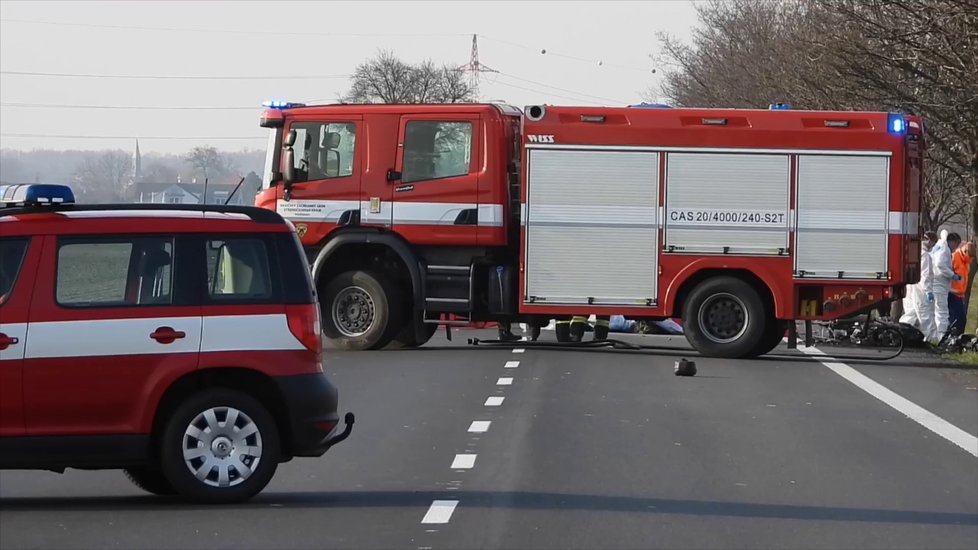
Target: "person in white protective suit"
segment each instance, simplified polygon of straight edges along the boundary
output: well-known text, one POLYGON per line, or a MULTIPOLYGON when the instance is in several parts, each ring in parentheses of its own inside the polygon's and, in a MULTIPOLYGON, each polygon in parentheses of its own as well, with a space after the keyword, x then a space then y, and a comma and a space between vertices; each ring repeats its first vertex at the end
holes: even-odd
POLYGON ((935 337, 939 341, 949 329, 950 317, 948 305, 948 297, 950 290, 950 283, 955 274, 952 265, 952 253, 947 242, 948 230, 942 230, 938 241, 930 251, 933 274, 933 285, 936 331, 935 337))
POLYGON ((933 290, 933 272, 930 252, 938 238, 936 232, 930 231, 924 233, 921 245, 920 281, 913 285, 908 285, 906 296, 903 301, 905 314, 898 321, 918 327, 926 340, 933 343, 938 341, 935 319, 935 298, 933 290))

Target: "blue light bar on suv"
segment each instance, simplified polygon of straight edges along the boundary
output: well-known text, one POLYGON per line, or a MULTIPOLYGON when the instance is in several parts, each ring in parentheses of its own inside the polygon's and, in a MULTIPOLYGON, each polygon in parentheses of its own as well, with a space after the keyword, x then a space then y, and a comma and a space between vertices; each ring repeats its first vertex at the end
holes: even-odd
POLYGON ((73 204, 75 200, 74 195, 70 187, 56 184, 15 184, 0 186, 0 206, 7 207, 64 204, 73 204))

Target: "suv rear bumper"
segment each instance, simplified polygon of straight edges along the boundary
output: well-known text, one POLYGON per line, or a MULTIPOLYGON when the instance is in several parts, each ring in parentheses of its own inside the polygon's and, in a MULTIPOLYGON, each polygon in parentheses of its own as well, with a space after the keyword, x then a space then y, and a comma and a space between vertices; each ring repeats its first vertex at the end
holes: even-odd
POLYGON ((284 455, 300 457, 317 457, 323 455, 329 448, 345 439, 351 433, 355 415, 347 412, 344 419, 346 425, 339 434, 338 395, 338 390, 328 379, 325 374, 319 374, 288 376, 275 378, 286 407, 290 431, 289 446, 282 451, 284 455))

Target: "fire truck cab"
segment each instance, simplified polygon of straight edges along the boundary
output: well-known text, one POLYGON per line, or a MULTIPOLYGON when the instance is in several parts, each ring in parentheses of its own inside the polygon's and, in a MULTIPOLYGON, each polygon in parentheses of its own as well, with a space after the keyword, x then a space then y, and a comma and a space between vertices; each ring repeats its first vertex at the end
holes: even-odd
POLYGON ((263 113, 261 123, 270 133, 263 187, 255 202, 294 222, 304 245, 319 292, 325 337, 333 346, 348 349, 413 346, 425 343, 448 313, 472 321, 526 322, 540 327, 558 316, 619 314, 638 319, 682 318, 689 343, 708 356, 747 357, 768 353, 780 342, 789 319, 823 320, 852 315, 901 296, 903 285, 918 281, 920 207, 924 146, 922 121, 896 113, 797 111, 777 105, 765 110, 529 106, 524 111, 502 104, 391 105, 305 105, 273 102, 263 113))

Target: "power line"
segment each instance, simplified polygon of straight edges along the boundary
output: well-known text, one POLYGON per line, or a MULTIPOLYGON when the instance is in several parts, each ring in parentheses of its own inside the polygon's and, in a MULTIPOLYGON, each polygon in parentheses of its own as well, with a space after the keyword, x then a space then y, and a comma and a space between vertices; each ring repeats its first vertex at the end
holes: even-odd
POLYGON ((555 94, 542 90, 524 87, 500 81, 494 83, 504 86, 537 93, 545 94, 554 97, 587 103, 593 105, 601 105, 600 103, 579 97, 561 96, 563 95, 555 94))
POLYGON ((565 54, 553 52, 544 48, 538 48, 523 44, 480 34, 479 37, 518 48, 539 53, 542 55, 548 55, 563 58, 594 65, 647 73, 652 70, 649 68, 642 68, 612 63, 607 63, 602 60, 596 59, 591 59, 565 54))
POLYGON ((588 97, 607 102, 618 104, 622 104, 627 103, 622 101, 584 93, 573 90, 557 87, 540 82, 527 79, 500 71, 496 71, 501 75, 530 84, 533 84, 557 90, 574 94, 580 97, 588 97))
POLYGON ((77 73, 38 72, 20 71, 9 71, 3 70, 0 74, 52 77, 87 78, 132 79, 183 80, 300 80, 335 79, 348 78, 352 75, 287 75, 279 76, 257 75, 246 76, 234 75, 132 75, 77 73))
MULTIPOLYGON (((444 37, 469 37, 472 33, 377 33, 343 32, 282 31, 266 30, 214 29, 168 27, 121 25, 13 19, 0 19, 0 22, 55 26, 125 30, 222 34, 233 34, 279 36, 352 37, 386 37, 409 38, 444 37)), ((602 60, 592 59, 556 52, 482 34, 477 34, 482 38, 525 50, 599 66, 649 73, 650 68, 642 68, 614 63, 607 63, 602 60)))
POLYGON ((110 105, 80 105, 58 104, 31 103, 13 102, 0 102, 0 107, 48 108, 63 109, 92 109, 115 110, 205 110, 209 111, 214 110, 244 110, 261 111, 261 106, 244 107, 234 106, 132 106, 110 105))
POLYGON ((260 137, 234 136, 152 136, 130 135, 103 136, 81 135, 69 135, 18 133, 0 133, 0 137, 17 138, 34 138, 57 139, 103 139, 107 140, 124 139, 159 140, 267 140, 268 136, 260 137))
POLYGON ((285 31, 263 30, 221 29, 187 28, 147 26, 118 25, 87 23, 46 21, 17 19, 0 19, 0 22, 56 26, 126 30, 222 34, 268 35, 279 36, 313 36, 324 37, 328 36, 345 37, 415 37, 419 38, 428 37, 468 37, 471 33, 376 33, 342 32, 285 31))

